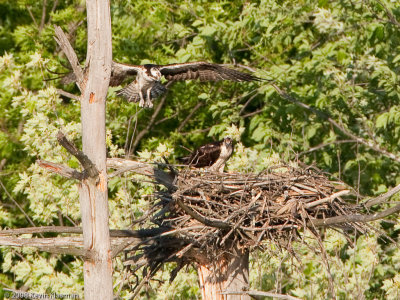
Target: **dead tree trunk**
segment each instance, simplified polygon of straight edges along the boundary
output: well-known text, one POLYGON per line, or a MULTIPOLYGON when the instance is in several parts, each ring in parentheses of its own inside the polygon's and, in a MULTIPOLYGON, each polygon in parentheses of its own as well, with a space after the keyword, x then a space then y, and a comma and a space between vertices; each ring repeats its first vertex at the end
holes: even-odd
POLYGON ((232 253, 226 253, 222 256, 212 261, 201 259, 198 268, 199 281, 203 300, 249 300, 251 296, 245 295, 224 294, 224 292, 241 292, 249 290, 249 253, 246 251, 244 252, 238 249, 232 249, 232 253))
POLYGON ((80 183, 80 201, 81 207, 84 247, 88 254, 84 262, 84 271, 85 299, 113 299, 112 274, 112 267, 108 218, 109 214, 107 188, 106 153, 105 104, 111 71, 112 57, 110 5, 109 0, 86 0, 87 13, 88 43, 86 64, 87 68, 87 80, 83 87, 81 99, 81 115, 83 151, 96 167, 99 173, 97 177, 89 177, 80 183))

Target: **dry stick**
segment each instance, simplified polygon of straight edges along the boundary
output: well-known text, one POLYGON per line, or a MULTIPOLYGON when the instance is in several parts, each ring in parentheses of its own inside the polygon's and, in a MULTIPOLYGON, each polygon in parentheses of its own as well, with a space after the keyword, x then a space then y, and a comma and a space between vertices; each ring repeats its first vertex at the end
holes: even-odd
POLYGON ((311 226, 312 225, 319 227, 333 226, 347 223, 364 223, 369 222, 383 218, 396 213, 400 211, 400 203, 398 205, 378 213, 371 214, 367 215, 347 215, 339 216, 323 219, 312 219, 309 221, 311 226))
POLYGON ((42 13, 40 25, 39 30, 39 32, 41 32, 44 26, 46 17, 46 12, 47 0, 43 0, 42 13))
POLYGON ((270 297, 279 299, 296 300, 300 300, 302 299, 298 298, 288 295, 272 293, 268 292, 259 291, 255 291, 249 290, 251 291, 223 291, 219 294, 226 295, 246 295, 253 296, 270 297))
POLYGON ((281 96, 293 103, 312 112, 321 118, 326 120, 332 125, 345 135, 358 142, 389 158, 394 160, 400 163, 400 157, 380 147, 375 143, 366 140, 352 133, 339 124, 329 116, 325 113, 317 109, 306 104, 301 102, 289 94, 285 91, 280 89, 276 84, 270 83, 281 96))
POLYGON ((113 168, 118 170, 123 168, 125 171, 130 170, 134 170, 136 174, 146 175, 155 179, 157 183, 161 184, 170 189, 174 189, 173 180, 173 176, 157 168, 157 164, 148 163, 144 163, 130 160, 119 158, 108 158, 107 161, 107 168, 113 168))
POLYGON ((99 174, 99 172, 96 167, 88 157, 82 151, 78 150, 76 146, 66 138, 64 134, 60 131, 59 131, 57 135, 57 139, 60 145, 61 145, 71 154, 76 157, 81 164, 85 171, 88 176, 92 178, 96 178, 99 174))
MULTIPOLYGON (((43 226, 41 227, 34 227, 26 228, 12 229, 0 230, 0 236, 8 236, 26 234, 49 233, 65 233, 82 234, 82 227, 60 226, 43 226)), ((157 236, 164 233, 168 232, 172 229, 165 227, 160 227, 156 228, 135 230, 110 230, 110 236, 117 238, 129 237, 140 238, 147 238, 157 236)))
POLYGON ((136 111, 134 116, 131 116, 128 122, 128 129, 127 129, 125 145, 124 149, 125 153, 125 157, 129 158, 131 155, 130 156, 131 151, 130 150, 132 147, 133 140, 133 136, 135 135, 138 123, 138 115, 143 109, 138 110, 137 106, 136 109, 136 111), (131 123, 131 121, 133 117, 135 118, 135 122, 134 127, 132 131, 132 136, 129 142, 129 135, 131 123))
POLYGON ((243 115, 240 115, 240 117, 245 118, 255 115, 264 111, 264 108, 262 108, 253 112, 248 113, 243 115))
POLYGON ((0 237, 0 245, 4 246, 23 247, 35 247, 40 249, 40 250, 62 254, 84 255, 87 253, 82 249, 78 249, 83 246, 83 237, 68 237, 46 238, 24 238, 4 237, 0 237))
POLYGON ((54 12, 58 4, 59 0, 55 0, 51 10, 52 14, 54 12))
POLYGON ((37 164, 41 167, 46 169, 51 172, 56 173, 67 178, 81 180, 84 178, 84 174, 72 168, 59 164, 50 162, 43 160, 36 160, 37 164))
POLYGON ((176 112, 172 115, 164 118, 154 123, 156 124, 153 125, 157 125, 166 121, 170 119, 172 119, 176 117, 179 113, 178 111, 176 112))
POLYGON ((382 195, 379 196, 373 199, 367 201, 364 205, 364 206, 368 208, 377 204, 380 204, 384 202, 389 198, 400 191, 400 184, 398 185, 382 195))
POLYGON ((0 236, 7 236, 25 234, 46 233, 75 233, 82 234, 82 228, 78 227, 62 226, 45 226, 41 227, 22 228, 14 229, 10 229, 0 230, 0 236))
POLYGON ((81 92, 83 91, 84 81, 84 74, 76 54, 71 45, 67 37, 63 31, 60 26, 55 26, 55 35, 56 35, 55 39, 57 43, 58 44, 65 54, 67 58, 70 63, 74 73, 77 79, 76 83, 81 92))
POLYGON ((229 229, 230 225, 224 222, 217 220, 211 220, 205 217, 194 211, 185 205, 183 203, 180 199, 177 198, 176 201, 180 208, 184 210, 187 214, 191 216, 195 219, 201 223, 211 227, 214 227, 224 229, 229 229))
POLYGON ((138 286, 137 285, 133 294, 129 299, 135 299, 135 298, 138 294, 143 286, 149 281, 153 274, 157 272, 162 266, 164 264, 160 264, 160 265, 155 268, 154 268, 153 272, 149 272, 147 276, 144 278, 142 280, 138 286))
MULTIPOLYGON (((259 93, 256 93, 250 97, 243 106, 240 110, 239 113, 240 116, 242 113, 249 104, 258 94, 259 93)), ((252 91, 256 91, 258 90, 254 90, 252 91)))
POLYGON ((156 165, 151 163, 147 163, 130 160, 121 158, 108 158, 107 161, 107 168, 112 168, 117 170, 132 171, 137 174, 149 176, 150 177, 154 177, 154 169, 156 165))
POLYGON ((329 196, 315 201, 313 202, 308 203, 303 206, 306 208, 310 208, 316 206, 325 202, 331 201, 340 196, 348 194, 351 191, 347 190, 342 190, 344 191, 340 191, 329 196))
POLYGON ((37 28, 38 26, 38 25, 34 16, 32 12, 30 7, 27 5, 26 7, 30 16, 33 21, 33 23, 34 23, 37 28))
POLYGON ((11 195, 7 190, 2 181, 0 179, 0 184, 3 189, 4 190, 6 194, 9 198, 18 208, 23 214, 30 224, 34 227, 36 226, 32 220, 29 216, 19 204, 11 195))

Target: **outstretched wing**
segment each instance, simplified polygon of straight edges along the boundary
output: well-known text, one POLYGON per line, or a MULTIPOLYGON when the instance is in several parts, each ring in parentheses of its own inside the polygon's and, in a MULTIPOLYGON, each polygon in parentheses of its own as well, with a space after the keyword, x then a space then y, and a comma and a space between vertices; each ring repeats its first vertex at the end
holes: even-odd
POLYGON ((198 168, 210 166, 214 164, 217 160, 219 157, 221 153, 221 142, 214 142, 202 146, 195 150, 191 155, 186 157, 180 158, 178 159, 181 161, 185 164, 193 166, 198 168))
POLYGON ((143 70, 143 66, 131 65, 119 63, 117 63, 113 61, 112 64, 112 69, 110 81, 110 86, 117 86, 121 84, 128 76, 132 76, 137 75, 137 73, 143 70))
MULTIPOLYGON (((132 76, 137 75, 137 73, 143 69, 143 66, 131 65, 119 63, 117 63, 113 61, 112 64, 112 68, 109 86, 117 86, 121 84, 127 77, 131 77, 132 76)), ((61 84, 66 85, 71 83, 76 82, 76 77, 74 73, 70 72, 61 79, 61 84)))
POLYGON ((159 66, 160 72, 167 80, 172 81, 198 79, 202 81, 218 81, 222 80, 241 81, 261 81, 262 79, 255 76, 222 66, 223 65, 209 63, 205 62, 190 62, 192 63, 170 64, 172 65, 159 66))

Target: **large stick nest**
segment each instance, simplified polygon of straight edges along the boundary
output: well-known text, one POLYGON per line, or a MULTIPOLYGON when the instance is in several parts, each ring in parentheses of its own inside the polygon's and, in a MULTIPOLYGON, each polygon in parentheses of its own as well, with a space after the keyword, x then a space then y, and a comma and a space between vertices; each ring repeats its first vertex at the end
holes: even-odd
MULTIPOLYGON (((334 217, 352 215, 360 209, 342 200, 341 196, 347 194, 348 190, 338 189, 337 185, 322 174, 310 169, 302 169, 286 166, 278 166, 258 174, 216 173, 189 169, 185 169, 174 175, 173 185, 167 190, 158 191, 155 195, 158 200, 152 209, 151 222, 165 229, 165 233, 153 239, 151 243, 145 243, 130 250, 142 250, 128 259, 127 264, 135 266, 135 270, 144 265, 150 268, 150 272, 146 271, 147 277, 154 273, 166 261, 178 261, 178 269, 188 262, 199 260, 199 253, 209 261, 222 254, 231 251, 232 247, 251 251, 255 248, 263 248, 265 240, 272 241, 280 247, 291 250, 291 242, 308 229, 318 238, 318 232, 312 221, 334 217)), ((336 227, 346 228, 343 233, 358 231, 364 232, 367 225, 351 222, 343 222, 336 227)))
MULTIPOLYGON (((174 190, 159 192, 155 195, 161 200, 156 204, 160 210, 153 220, 157 225, 177 230, 181 238, 194 246, 202 249, 213 255, 225 246, 232 247, 232 241, 241 247, 247 248, 260 247, 265 239, 272 240, 286 247, 287 242, 298 236, 299 230, 309 229, 315 232, 312 220, 348 215, 355 213, 356 208, 342 200, 340 196, 348 193, 348 190, 338 190, 334 182, 329 181, 327 177, 310 169, 302 169, 286 166, 269 169, 258 174, 222 173, 213 173, 202 171, 186 169, 176 175, 174 183, 174 190)), ((345 227, 363 231, 362 225, 350 223, 345 227)))

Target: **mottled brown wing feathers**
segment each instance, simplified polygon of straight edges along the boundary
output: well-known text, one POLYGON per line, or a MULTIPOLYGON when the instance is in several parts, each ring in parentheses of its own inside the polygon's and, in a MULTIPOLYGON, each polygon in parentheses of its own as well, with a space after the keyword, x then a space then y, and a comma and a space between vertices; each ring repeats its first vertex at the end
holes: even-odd
POLYGON ((124 80, 128 77, 132 76, 137 75, 137 72, 141 70, 143 68, 142 66, 130 65, 119 63, 113 62, 112 65, 112 69, 110 81, 110 86, 117 86, 123 83, 124 80))
POLYGON ((190 156, 179 158, 179 160, 185 164, 193 166, 198 168, 211 166, 216 162, 219 157, 221 153, 221 141, 215 142, 204 145, 195 150, 190 156))
POLYGON ((168 80, 173 81, 183 80, 198 79, 201 81, 218 81, 222 80, 241 81, 261 81, 262 79, 255 76, 222 66, 223 65, 214 64, 203 62, 195 62, 191 63, 175 64, 163 66, 159 66, 161 74, 168 80))

